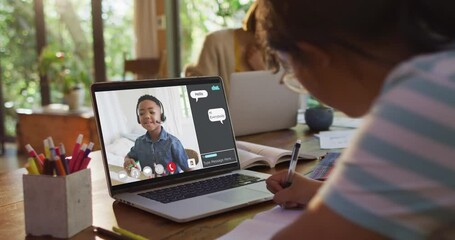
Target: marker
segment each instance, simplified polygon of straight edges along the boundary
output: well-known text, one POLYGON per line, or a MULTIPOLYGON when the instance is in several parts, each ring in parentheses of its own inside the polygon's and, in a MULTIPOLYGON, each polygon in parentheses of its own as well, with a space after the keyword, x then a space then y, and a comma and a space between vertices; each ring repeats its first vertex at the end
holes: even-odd
POLYGON ((131 240, 131 239, 122 235, 108 230, 100 227, 94 227, 93 230, 96 234, 99 234, 113 240, 131 240))
POLYGON ((39 173, 42 173, 43 171, 43 164, 42 160, 41 160, 36 152, 30 144, 26 144, 25 147, 30 157, 34 157, 33 158, 35 162, 36 167, 39 173))
POLYGON ((43 174, 48 175, 52 175, 50 176, 54 175, 55 163, 55 162, 50 160, 46 158, 44 161, 43 170, 43 174))
POLYGON ((83 157, 87 148, 87 144, 84 143, 80 149, 79 150, 77 156, 76 154, 76 158, 71 160, 70 165, 70 170, 71 172, 75 172, 79 170, 82 160, 83 162, 83 157), (72 162, 72 166, 71 168, 71 164, 72 162))
POLYGON ((89 157, 85 157, 87 158, 84 158, 81 164, 81 166, 79 170, 81 170, 86 169, 91 160, 91 158, 89 157))
POLYGON ((38 156, 41 161, 41 163, 42 161, 44 165, 45 158, 46 159, 43 153, 40 153, 38 156))
POLYGON ((35 160, 35 159, 31 157, 27 159, 27 161, 26 166, 25 166, 28 171, 28 173, 34 175, 38 175, 40 174, 38 170, 36 165, 35 160))
POLYGON ((296 166, 299 155, 299 153, 301 145, 301 141, 299 138, 295 144, 293 149, 290 163, 286 180, 283 187, 289 187, 292 183, 293 178, 295 171, 296 166))
POLYGON ((68 174, 66 164, 66 160, 61 158, 60 147, 56 146, 55 146, 56 158, 57 159, 61 162, 63 169, 63 170, 66 176, 68 174))
POLYGON ((114 232, 120 233, 120 234, 133 240, 146 240, 148 239, 140 235, 136 234, 124 229, 117 227, 113 226, 112 228, 114 232))
POLYGON ((56 155, 55 158, 54 163, 55 161, 55 167, 57 171, 57 174, 60 176, 67 176, 66 171, 62 162, 62 161, 58 155, 56 155))
POLYGON ((56 159, 54 159, 57 154, 56 152, 54 143, 52 137, 48 137, 47 139, 48 145, 49 143, 50 159, 54 160, 56 159))
POLYGON ((70 168, 72 171, 74 164, 74 163, 76 159, 79 152, 79 150, 81 146, 83 138, 83 135, 81 134, 79 134, 76 140, 76 142, 73 148, 72 155, 70 163, 70 168))
POLYGON ((60 143, 60 148, 59 146, 60 154, 60 158, 62 162, 65 169, 66 174, 69 174, 70 173, 69 168, 68 160, 66 158, 66 151, 63 143, 60 143))
POLYGON ((51 162, 51 166, 55 169, 57 175, 60 176, 65 176, 66 174, 65 170, 59 156, 58 157, 57 153, 52 137, 48 137, 47 140, 49 147, 50 156, 49 161, 51 162))
POLYGON ((38 154, 37 153, 30 144, 26 144, 25 147, 30 157, 38 158, 38 154))
POLYGON ((51 159, 51 153, 50 151, 49 142, 47 138, 43 140, 44 150, 44 154, 47 159, 51 159))
POLYGON ((60 156, 60 148, 58 146, 54 146, 55 151, 56 155, 56 156, 60 156))
POLYGON ((90 142, 87 147, 84 153, 83 157, 86 158, 92 150, 94 146, 94 143, 92 142, 90 142))

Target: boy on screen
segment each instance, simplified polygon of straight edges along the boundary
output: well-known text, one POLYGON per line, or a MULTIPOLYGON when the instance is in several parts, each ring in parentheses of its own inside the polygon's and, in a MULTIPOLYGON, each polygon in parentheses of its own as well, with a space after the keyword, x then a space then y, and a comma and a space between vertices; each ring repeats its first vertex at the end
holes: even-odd
POLYGON ((163 106, 160 100, 153 96, 147 94, 139 97, 136 108, 137 121, 147 132, 143 135, 137 138, 134 145, 124 158, 124 168, 129 172, 134 168, 149 174, 149 177, 156 177, 163 176, 184 171, 189 171, 188 161, 188 157, 179 139, 166 131, 161 125, 166 119, 163 106))

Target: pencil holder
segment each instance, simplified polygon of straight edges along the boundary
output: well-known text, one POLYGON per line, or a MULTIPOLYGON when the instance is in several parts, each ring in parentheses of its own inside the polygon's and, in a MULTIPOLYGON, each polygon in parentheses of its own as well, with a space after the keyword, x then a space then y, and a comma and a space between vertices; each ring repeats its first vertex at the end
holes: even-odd
POLYGON ((90 169, 86 169, 64 176, 34 175, 23 175, 24 205, 26 233, 34 236, 49 235, 58 238, 69 238, 86 228, 92 225, 92 197, 90 169))

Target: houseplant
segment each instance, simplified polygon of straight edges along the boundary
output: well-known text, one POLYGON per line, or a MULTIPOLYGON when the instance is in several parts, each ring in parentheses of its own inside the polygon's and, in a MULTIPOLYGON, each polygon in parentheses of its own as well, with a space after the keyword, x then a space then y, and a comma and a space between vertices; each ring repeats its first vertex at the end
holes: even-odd
POLYGON ((85 94, 85 89, 88 85, 90 81, 89 75, 82 61, 70 52, 61 51, 56 47, 52 45, 47 45, 40 53, 38 66, 40 75, 45 75, 48 77, 53 97, 52 101, 59 101, 68 104, 70 110, 78 110, 83 105, 85 94))

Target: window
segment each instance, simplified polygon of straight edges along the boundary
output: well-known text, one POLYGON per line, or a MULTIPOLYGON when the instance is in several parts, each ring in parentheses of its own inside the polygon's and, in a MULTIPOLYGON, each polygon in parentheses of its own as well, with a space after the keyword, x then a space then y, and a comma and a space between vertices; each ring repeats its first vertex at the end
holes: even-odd
POLYGON ((236 28, 241 27, 243 18, 245 14, 252 2, 252 0, 219 0, 215 1, 211 0, 180 0, 180 10, 181 40, 181 66, 185 66, 186 64, 195 62, 201 49, 205 36, 207 33, 226 28, 236 28))

